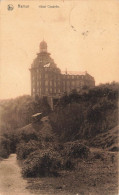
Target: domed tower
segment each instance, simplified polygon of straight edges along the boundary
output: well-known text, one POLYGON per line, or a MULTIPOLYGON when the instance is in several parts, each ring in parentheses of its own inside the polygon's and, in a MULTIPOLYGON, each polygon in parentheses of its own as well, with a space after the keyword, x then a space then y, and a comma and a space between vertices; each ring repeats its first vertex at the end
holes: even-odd
POLYGON ((61 72, 59 68, 58 69, 56 64, 50 55, 50 54, 47 50, 47 43, 43 40, 39 45, 39 53, 37 53, 37 57, 33 60, 33 62, 31 66, 30 73, 31 71, 31 94, 33 97, 37 96, 41 97, 46 96, 53 96, 60 93, 61 90, 59 89, 61 88, 60 83, 61 72))
POLYGON ((47 52, 47 43, 43 40, 40 44, 40 52, 47 52))

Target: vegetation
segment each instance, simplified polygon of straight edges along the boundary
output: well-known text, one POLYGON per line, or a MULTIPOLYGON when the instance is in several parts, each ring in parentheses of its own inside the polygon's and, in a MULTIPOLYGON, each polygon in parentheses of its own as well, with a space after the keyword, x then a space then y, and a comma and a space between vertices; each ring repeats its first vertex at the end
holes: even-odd
POLYGON ((99 134, 96 136, 88 140, 88 145, 91 146, 98 148, 109 149, 107 150, 114 151, 119 151, 119 146, 118 142, 119 138, 118 129, 119 131, 119 126, 117 126, 111 129, 106 132, 99 134))
MULTIPOLYGON (((119 83, 112 83, 110 84, 100 85, 92 89, 84 88, 79 94, 74 90, 69 94, 65 94, 60 100, 52 113, 46 99, 42 99, 36 98, 36 100, 32 100, 31 96, 25 96, 17 98, 13 100, 0 101, 0 106, 2 110, 1 115, 1 133, 0 146, 1 150, 0 153, 0 157, 4 158, 8 157, 10 153, 16 152, 18 159, 23 161, 23 167, 22 172, 25 177, 32 177, 58 175, 60 170, 67 169, 74 169, 76 165, 77 159, 87 159, 90 155, 90 151, 89 147, 84 144, 83 145, 81 140, 87 140, 91 146, 91 140, 97 144, 96 137, 101 133, 106 133, 107 131, 118 125, 118 91, 119 83), (31 115, 38 112, 43 112, 43 116, 48 115, 50 122, 49 121, 30 123, 31 115)), ((101 155, 95 154, 95 158, 100 158, 101 155)), ((104 146, 106 148, 104 140, 104 146)), ((112 141, 114 140, 108 139, 112 141)))
POLYGON ((36 113, 39 112, 43 112, 44 117, 46 114, 47 116, 50 111, 50 107, 48 104, 47 100, 44 98, 41 99, 37 98, 34 101, 31 96, 27 95, 25 95, 14 99, 2 100, 0 102, 1 118, 0 129, 1 134, 6 132, 15 130, 24 126, 30 123, 31 121, 31 116, 36 113))
POLYGON ((40 150, 41 145, 36 141, 34 140, 30 140, 28 143, 24 142, 19 143, 16 150, 17 156, 17 157, 19 160, 23 160, 27 158, 29 154, 37 150, 38 147, 40 150))
POLYGON ((110 84, 100 85, 92 89, 90 89, 82 93, 78 93, 75 91, 68 95, 63 96, 55 109, 53 113, 50 114, 50 121, 52 126, 55 133, 59 135, 60 140, 64 141, 68 141, 75 140, 83 138, 88 138, 97 135, 98 133, 105 132, 114 127, 117 126, 118 122, 118 94, 119 84, 117 83, 114 83, 110 84))
POLYGON ((0 157, 3 158, 7 158, 9 156, 10 152, 10 140, 5 138, 6 137, 1 136, 0 139, 0 157))
POLYGON ((30 154, 27 159, 24 163, 23 172, 22 172, 25 177, 46 176, 52 176, 50 175, 57 176, 58 174, 57 170, 58 171, 61 168, 62 164, 62 160, 60 154, 56 152, 51 150, 36 150, 36 151, 30 154))
POLYGON ((0 136, 1 134, 0 143, 1 144, 0 151, 0 157, 5 157, 7 158, 10 153, 14 153, 16 150, 16 145, 22 141, 26 141, 27 142, 32 139, 33 139, 37 140, 37 136, 33 130, 32 132, 32 130, 28 133, 24 131, 20 132, 19 129, 24 126, 29 124, 31 121, 31 115, 32 115, 38 112, 43 112, 43 116, 47 115, 50 111, 50 108, 45 98, 42 99, 36 98, 34 101, 30 96, 26 95, 27 96, 22 96, 14 99, 2 100, 0 100, 0 107, 1 113, 0 120, 1 118, 0 128, 0 136), (4 143, 6 139, 6 147, 4 143), (4 138, 4 142, 3 140, 4 138))
POLYGON ((87 158, 90 152, 90 150, 86 145, 82 144, 78 141, 73 141, 75 142, 66 142, 64 145, 64 155, 71 158, 82 158, 80 159, 84 158, 87 158))

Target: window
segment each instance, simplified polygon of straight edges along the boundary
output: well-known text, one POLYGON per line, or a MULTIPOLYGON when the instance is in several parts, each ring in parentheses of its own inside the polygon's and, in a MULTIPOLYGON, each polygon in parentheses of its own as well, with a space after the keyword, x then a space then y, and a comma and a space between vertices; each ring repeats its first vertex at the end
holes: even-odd
POLYGON ((48 86, 48 81, 45 81, 45 86, 48 86))
POLYGON ((48 75, 49 74, 45 73, 45 79, 48 79, 48 75))
POLYGON ((76 83, 77 86, 81 83, 77 80, 76 83))
POLYGON ((52 81, 50 81, 50 86, 52 86, 52 81))
POLYGON ((47 87, 45 88, 46 92, 48 92, 48 88, 47 87))
POLYGON ((35 82, 33 82, 33 86, 35 86, 35 82))
POLYGON ((52 88, 50 88, 50 92, 52 92, 52 88))
POLYGON ((74 80, 73 82, 72 80, 71 85, 74 86, 75 84, 74 80))
POLYGON ((54 82, 54 87, 56 87, 56 82, 54 82))
POLYGON ((39 86, 39 81, 37 81, 37 86, 39 86))
POLYGON ((68 86, 66 90, 68 92, 70 92, 70 88, 68 86))

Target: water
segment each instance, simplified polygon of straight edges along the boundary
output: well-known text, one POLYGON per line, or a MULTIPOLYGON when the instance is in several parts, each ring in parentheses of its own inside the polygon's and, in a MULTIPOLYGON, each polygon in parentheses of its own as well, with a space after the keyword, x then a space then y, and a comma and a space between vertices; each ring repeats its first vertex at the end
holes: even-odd
POLYGON ((24 179, 23 178, 21 174, 21 169, 16 159, 16 154, 11 154, 8 159, 6 159, 0 162, 0 195, 35 195, 26 189, 27 185, 27 181, 24 179))

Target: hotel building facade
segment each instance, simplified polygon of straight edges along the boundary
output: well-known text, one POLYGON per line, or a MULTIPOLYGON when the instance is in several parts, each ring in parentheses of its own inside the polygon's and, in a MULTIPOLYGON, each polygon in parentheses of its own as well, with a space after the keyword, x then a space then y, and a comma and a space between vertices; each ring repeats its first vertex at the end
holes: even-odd
POLYGON ((54 97, 61 97, 65 92, 70 93, 73 89, 77 89, 75 90, 80 91, 84 86, 91 87, 95 86, 95 81, 93 77, 86 72, 80 73, 82 72, 64 72, 64 73, 58 68, 56 64, 52 58, 50 53, 47 50, 47 43, 44 41, 42 41, 39 48, 40 50, 33 62, 30 69, 31 75, 31 96, 33 97, 37 96, 41 97, 46 96, 54 97))

